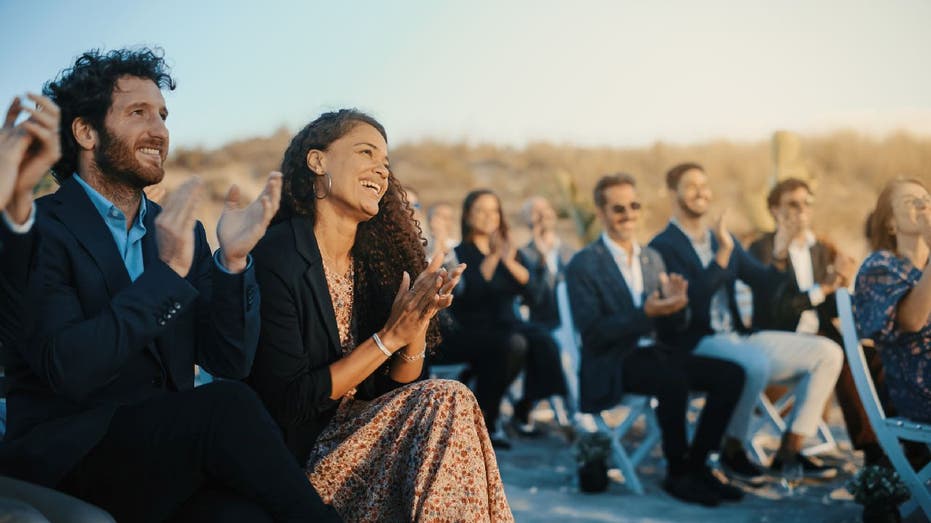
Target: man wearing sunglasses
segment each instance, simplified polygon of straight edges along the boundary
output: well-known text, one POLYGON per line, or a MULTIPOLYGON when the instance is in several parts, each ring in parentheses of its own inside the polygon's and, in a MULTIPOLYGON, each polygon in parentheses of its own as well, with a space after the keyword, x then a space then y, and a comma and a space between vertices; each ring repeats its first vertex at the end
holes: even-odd
MULTIPOLYGON (((848 286, 855 275, 857 267, 853 259, 840 252, 830 242, 816 237, 811 228, 813 194, 808 184, 800 179, 788 178, 775 185, 768 195, 767 206, 776 224, 776 231, 765 234, 750 246, 749 251, 760 263, 768 264, 773 261, 776 234, 781 231, 783 236, 789 237, 787 271, 791 276, 785 280, 786 291, 773 294, 762 292, 754 293, 753 324, 756 328, 788 331, 825 336, 840 344, 843 338, 831 320, 837 317, 836 303, 833 297, 835 289, 848 286)), ((835 390, 854 449, 863 451, 866 464, 877 464, 884 455, 870 425, 856 389, 848 366, 845 361, 835 390)), ((876 383, 883 384, 882 364, 877 353, 872 349, 866 350, 876 383)))
POLYGON ((837 470, 801 453, 804 440, 815 434, 822 412, 836 382, 843 362, 843 351, 832 341, 819 336, 770 330, 756 331, 746 327, 740 319, 735 296, 735 283, 738 279, 750 286, 754 293, 763 292, 775 296, 775 290, 788 278, 785 269, 788 258, 789 230, 778 230, 774 237, 773 262, 768 268, 746 253, 727 228, 722 213, 709 230, 705 221, 712 195, 708 177, 703 167, 696 163, 683 163, 672 168, 666 175, 666 184, 673 202, 673 216, 668 226, 649 245, 659 251, 669 270, 682 274, 689 284, 688 291, 692 314, 691 324, 684 331, 660 331, 661 339, 702 355, 722 358, 740 364, 746 372, 746 383, 728 429, 721 460, 726 472, 753 485, 761 485, 765 478, 764 472, 748 459, 744 445, 750 438, 749 428, 758 396, 769 382, 794 382, 795 400, 780 447, 770 467, 778 473, 786 465, 800 464, 807 477, 827 479, 837 476, 837 470))
POLYGON ((735 501, 744 497, 741 490, 718 479, 706 465, 707 455, 718 448, 743 386, 744 373, 739 365, 713 357, 698 356, 680 347, 667 345, 657 340, 657 332, 682 331, 689 323, 688 283, 678 274, 666 274, 663 260, 655 250, 639 244, 636 237, 641 207, 637 199, 634 178, 624 173, 601 178, 594 189, 594 200, 604 233, 572 258, 566 276, 574 322, 582 338, 580 376, 580 410, 593 414, 615 406, 625 393, 655 396, 658 401, 657 415, 662 433, 663 449, 668 465, 664 489, 673 496, 684 501, 713 507, 723 501, 735 501), (691 389, 707 392, 706 401, 691 447, 686 438, 686 415, 691 389))

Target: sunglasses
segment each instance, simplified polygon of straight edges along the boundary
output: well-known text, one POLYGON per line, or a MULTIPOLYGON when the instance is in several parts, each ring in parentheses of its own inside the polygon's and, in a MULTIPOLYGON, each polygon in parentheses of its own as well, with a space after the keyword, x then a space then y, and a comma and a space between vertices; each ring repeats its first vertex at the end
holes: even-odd
POLYGON ((926 209, 931 206, 931 198, 926 196, 923 198, 910 198, 906 200, 902 200, 901 202, 910 207, 914 207, 916 211, 922 211, 926 209))
POLYGON ((798 211, 809 208, 813 205, 814 201, 812 198, 810 198, 803 200, 793 200, 785 202, 788 207, 793 210, 798 211))
POLYGON ((632 212, 635 211, 639 211, 643 206, 638 202, 634 201, 629 204, 629 206, 618 204, 610 206, 611 211, 616 214, 621 214, 625 213, 628 209, 632 212))

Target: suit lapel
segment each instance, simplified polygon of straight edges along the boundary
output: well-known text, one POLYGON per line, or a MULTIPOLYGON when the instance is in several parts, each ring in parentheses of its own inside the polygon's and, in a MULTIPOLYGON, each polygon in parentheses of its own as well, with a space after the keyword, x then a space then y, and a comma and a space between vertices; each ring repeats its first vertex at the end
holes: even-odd
POLYGON ((295 241, 297 252, 308 262, 308 267, 304 274, 304 278, 310 288, 314 300, 321 315, 330 343, 330 351, 339 356, 340 344, 335 314, 329 292, 323 267, 322 260, 310 220, 306 217, 295 217, 291 219, 292 229, 295 235, 295 241))
POLYGON ((640 257, 641 269, 643 281, 644 296, 644 300, 655 290, 659 289, 659 276, 657 272, 657 268, 653 263, 651 256, 649 255, 646 247, 641 249, 640 257))
POLYGON ((615 260, 604 243, 603 238, 599 238, 595 246, 595 251, 600 266, 596 274, 604 275, 604 281, 608 291, 608 295, 614 295, 624 302, 625 308, 634 308, 633 300, 630 289, 627 284, 615 260))
MULTIPOLYGON (((705 266, 695 250, 689 237, 676 225, 671 223, 666 227, 673 239, 679 243, 678 249, 690 260, 689 266, 697 268, 693 277, 702 271, 705 266)), ((717 242, 713 235, 711 237, 712 252, 717 252, 717 242)))
POLYGON ((57 204, 52 211, 59 219, 63 226, 71 231, 79 243, 83 246, 100 270, 105 281, 109 295, 113 296, 132 282, 111 233, 104 221, 83 189, 74 179, 70 178, 61 185, 54 198, 57 204))
POLYGON ((152 201, 147 200, 147 211, 143 223, 146 229, 146 232, 142 239, 142 243, 144 270, 147 269, 159 261, 158 256, 157 239, 155 225, 155 220, 162 209, 152 201))
POLYGON ((820 242, 816 242, 810 249, 810 253, 812 261, 813 278, 815 283, 821 282, 827 280, 827 266, 831 263, 829 250, 820 242))

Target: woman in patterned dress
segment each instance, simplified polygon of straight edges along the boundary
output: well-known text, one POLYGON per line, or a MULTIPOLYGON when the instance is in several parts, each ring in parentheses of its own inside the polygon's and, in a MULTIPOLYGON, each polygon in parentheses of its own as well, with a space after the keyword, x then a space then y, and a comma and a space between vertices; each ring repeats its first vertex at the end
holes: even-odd
POLYGON ((294 137, 284 156, 282 212, 253 253, 257 279, 262 289, 262 333, 250 381, 280 425, 289 448, 307 467, 308 477, 321 496, 348 521, 513 521, 481 412, 471 392, 458 382, 443 380, 417 381, 423 375, 425 352, 439 341, 434 314, 452 304, 451 293, 465 266, 448 273, 442 267, 442 253, 426 264, 421 234, 401 186, 388 168, 386 132, 376 120, 355 110, 342 110, 321 115, 294 137))
POLYGON ((931 291, 931 271, 926 270, 931 242, 931 197, 921 182, 914 180, 897 180, 888 184, 879 197, 870 225, 870 241, 874 250, 863 263, 857 276, 854 300, 856 319, 860 336, 873 339, 883 362, 890 399, 899 415, 919 421, 931 421, 931 291))

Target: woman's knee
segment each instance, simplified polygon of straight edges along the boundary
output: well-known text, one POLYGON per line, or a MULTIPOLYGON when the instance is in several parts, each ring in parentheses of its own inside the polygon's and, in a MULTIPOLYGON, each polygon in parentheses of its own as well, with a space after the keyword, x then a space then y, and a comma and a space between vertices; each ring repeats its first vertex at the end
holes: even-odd
POLYGON ((515 332, 508 336, 506 343, 506 351, 513 356, 524 357, 527 353, 529 351, 530 345, 528 338, 523 333, 515 332))

